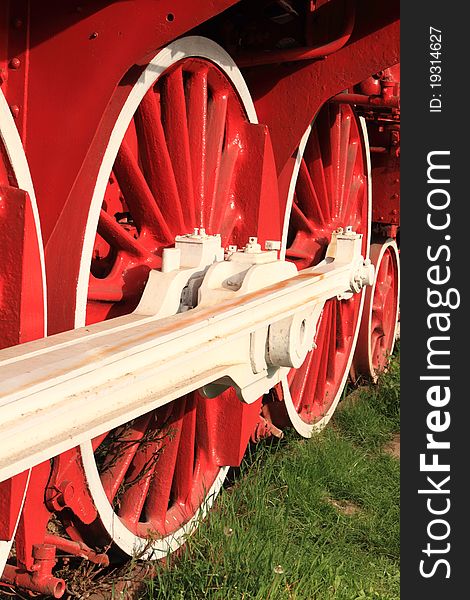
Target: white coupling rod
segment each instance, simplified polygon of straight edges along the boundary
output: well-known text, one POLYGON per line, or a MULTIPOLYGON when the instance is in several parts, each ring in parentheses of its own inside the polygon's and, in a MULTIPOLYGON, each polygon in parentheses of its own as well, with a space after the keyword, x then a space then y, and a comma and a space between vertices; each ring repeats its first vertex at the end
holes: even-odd
MULTIPOLYGON (((371 269, 355 252, 354 261, 346 262, 328 258, 316 267, 306 269, 289 278, 246 294, 226 293, 224 302, 216 304, 208 291, 208 305, 204 306, 204 292, 199 306, 192 310, 165 318, 133 314, 0 351, 0 477, 1 481, 196 389, 207 387, 209 396, 213 382, 234 386, 243 401, 252 402, 275 385, 291 366, 299 366, 312 346, 317 321, 326 300, 357 291, 372 278, 371 269), (302 338, 302 332, 310 339, 306 345, 302 338), (299 342, 292 351, 293 341, 298 338, 299 342)), ((224 268, 225 261, 211 266, 205 278, 224 268)), ((246 272, 253 275, 263 266, 255 265, 246 272)))

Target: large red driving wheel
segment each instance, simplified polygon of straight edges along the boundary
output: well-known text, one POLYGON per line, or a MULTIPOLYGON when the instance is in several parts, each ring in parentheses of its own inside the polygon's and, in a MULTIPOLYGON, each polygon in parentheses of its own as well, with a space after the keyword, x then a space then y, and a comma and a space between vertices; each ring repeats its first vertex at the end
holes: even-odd
MULTIPOLYGON (((239 71, 225 52, 214 43, 202 38, 182 38, 161 51, 149 64, 132 90, 113 130, 92 201, 83 250, 81 276, 78 287, 76 326, 88 324, 131 312, 138 304, 151 269, 160 269, 163 249, 174 244, 175 236, 199 230, 200 234, 221 234, 222 244, 243 246, 251 235, 259 235, 260 228, 279 239, 281 225, 275 195, 263 205, 261 191, 257 197, 238 192, 248 184, 241 174, 251 168, 250 147, 260 136, 253 104, 239 71)), ((177 548, 209 507, 223 482, 227 469, 221 445, 220 425, 230 423, 230 410, 240 404, 233 391, 229 390, 216 398, 206 400, 196 391, 82 445, 80 449, 88 487, 98 514, 98 521, 88 528, 78 525, 82 538, 90 545, 104 547, 110 540, 125 554, 134 555, 144 548, 146 557, 158 558, 177 548)))
POLYGON ((399 307, 400 267, 398 247, 394 240, 390 239, 382 243, 371 244, 370 257, 375 269, 375 278, 373 286, 367 289, 362 320, 354 361, 354 373, 364 375, 375 381, 380 373, 387 368, 396 341, 399 307))
MULTIPOLYGON (((310 267, 323 260, 333 231, 351 226, 355 232, 363 235, 362 254, 367 258, 370 230, 369 173, 367 134, 365 124, 354 113, 349 105, 330 103, 323 107, 302 140, 298 155, 299 171, 292 202, 286 213, 284 248, 286 259, 294 262, 299 269, 310 267)), ((270 408, 275 424, 282 426, 290 422, 301 435, 308 437, 328 422, 338 402, 347 378, 357 338, 363 304, 363 294, 359 293, 346 300, 334 298, 326 302, 319 320, 314 340, 314 348, 299 369, 291 369, 284 381, 276 387, 276 396, 281 402, 273 402, 270 408)))

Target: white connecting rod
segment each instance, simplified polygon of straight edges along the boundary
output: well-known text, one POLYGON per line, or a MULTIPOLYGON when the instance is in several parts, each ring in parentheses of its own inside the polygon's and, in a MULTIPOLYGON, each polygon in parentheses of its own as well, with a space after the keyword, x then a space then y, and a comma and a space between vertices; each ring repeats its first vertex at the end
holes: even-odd
MULTIPOLYGON (((292 264, 270 258, 252 262, 239 252, 229 261, 215 262, 201 277, 198 306, 191 310, 163 318, 161 310, 149 316, 148 304, 154 278, 156 296, 162 296, 162 281, 175 281, 182 271, 159 273, 149 280, 140 308, 130 315, 4 350, 0 354, 0 481, 20 472, 193 390, 203 388, 209 396, 232 383, 243 401, 251 402, 275 385, 290 366, 299 367, 312 345, 317 321, 326 299, 356 292, 373 277, 370 266, 360 256, 360 236, 349 232, 334 237, 328 253, 330 257, 317 266, 298 273, 292 264)), ((277 254, 257 252, 260 256, 277 254)))

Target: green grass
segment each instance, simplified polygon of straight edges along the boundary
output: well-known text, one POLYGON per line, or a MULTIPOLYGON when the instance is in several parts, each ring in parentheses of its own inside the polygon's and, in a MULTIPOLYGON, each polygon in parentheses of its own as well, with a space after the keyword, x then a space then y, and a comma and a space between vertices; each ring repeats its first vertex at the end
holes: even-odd
POLYGON ((247 455, 235 483, 221 494, 209 518, 188 541, 178 558, 169 557, 167 566, 158 566, 155 578, 149 582, 146 600, 160 599, 285 600, 397 600, 399 596, 399 462, 384 451, 384 446, 399 429, 399 358, 395 357, 389 373, 382 377, 377 387, 360 388, 353 393, 354 400, 346 400, 327 428, 310 440, 300 440, 289 432, 284 440, 259 445, 247 455))

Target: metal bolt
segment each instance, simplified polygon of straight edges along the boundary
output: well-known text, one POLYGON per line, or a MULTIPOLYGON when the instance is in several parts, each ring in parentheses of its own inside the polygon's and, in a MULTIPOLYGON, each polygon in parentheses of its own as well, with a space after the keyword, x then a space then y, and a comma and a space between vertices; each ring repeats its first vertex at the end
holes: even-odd
POLYGON ((281 242, 279 241, 271 240, 267 240, 265 243, 265 248, 267 251, 274 250, 280 250, 281 248, 281 242))
POLYGON ((9 65, 10 68, 15 70, 19 69, 21 65, 21 60, 17 57, 15 57, 10 60, 9 65))
POLYGON ((9 107, 11 108, 10 109, 12 114, 15 119, 19 116, 20 109, 18 105, 13 105, 9 107))
POLYGON ((96 39, 98 36, 99 35, 98 32, 92 32, 89 37, 90 40, 96 39))

